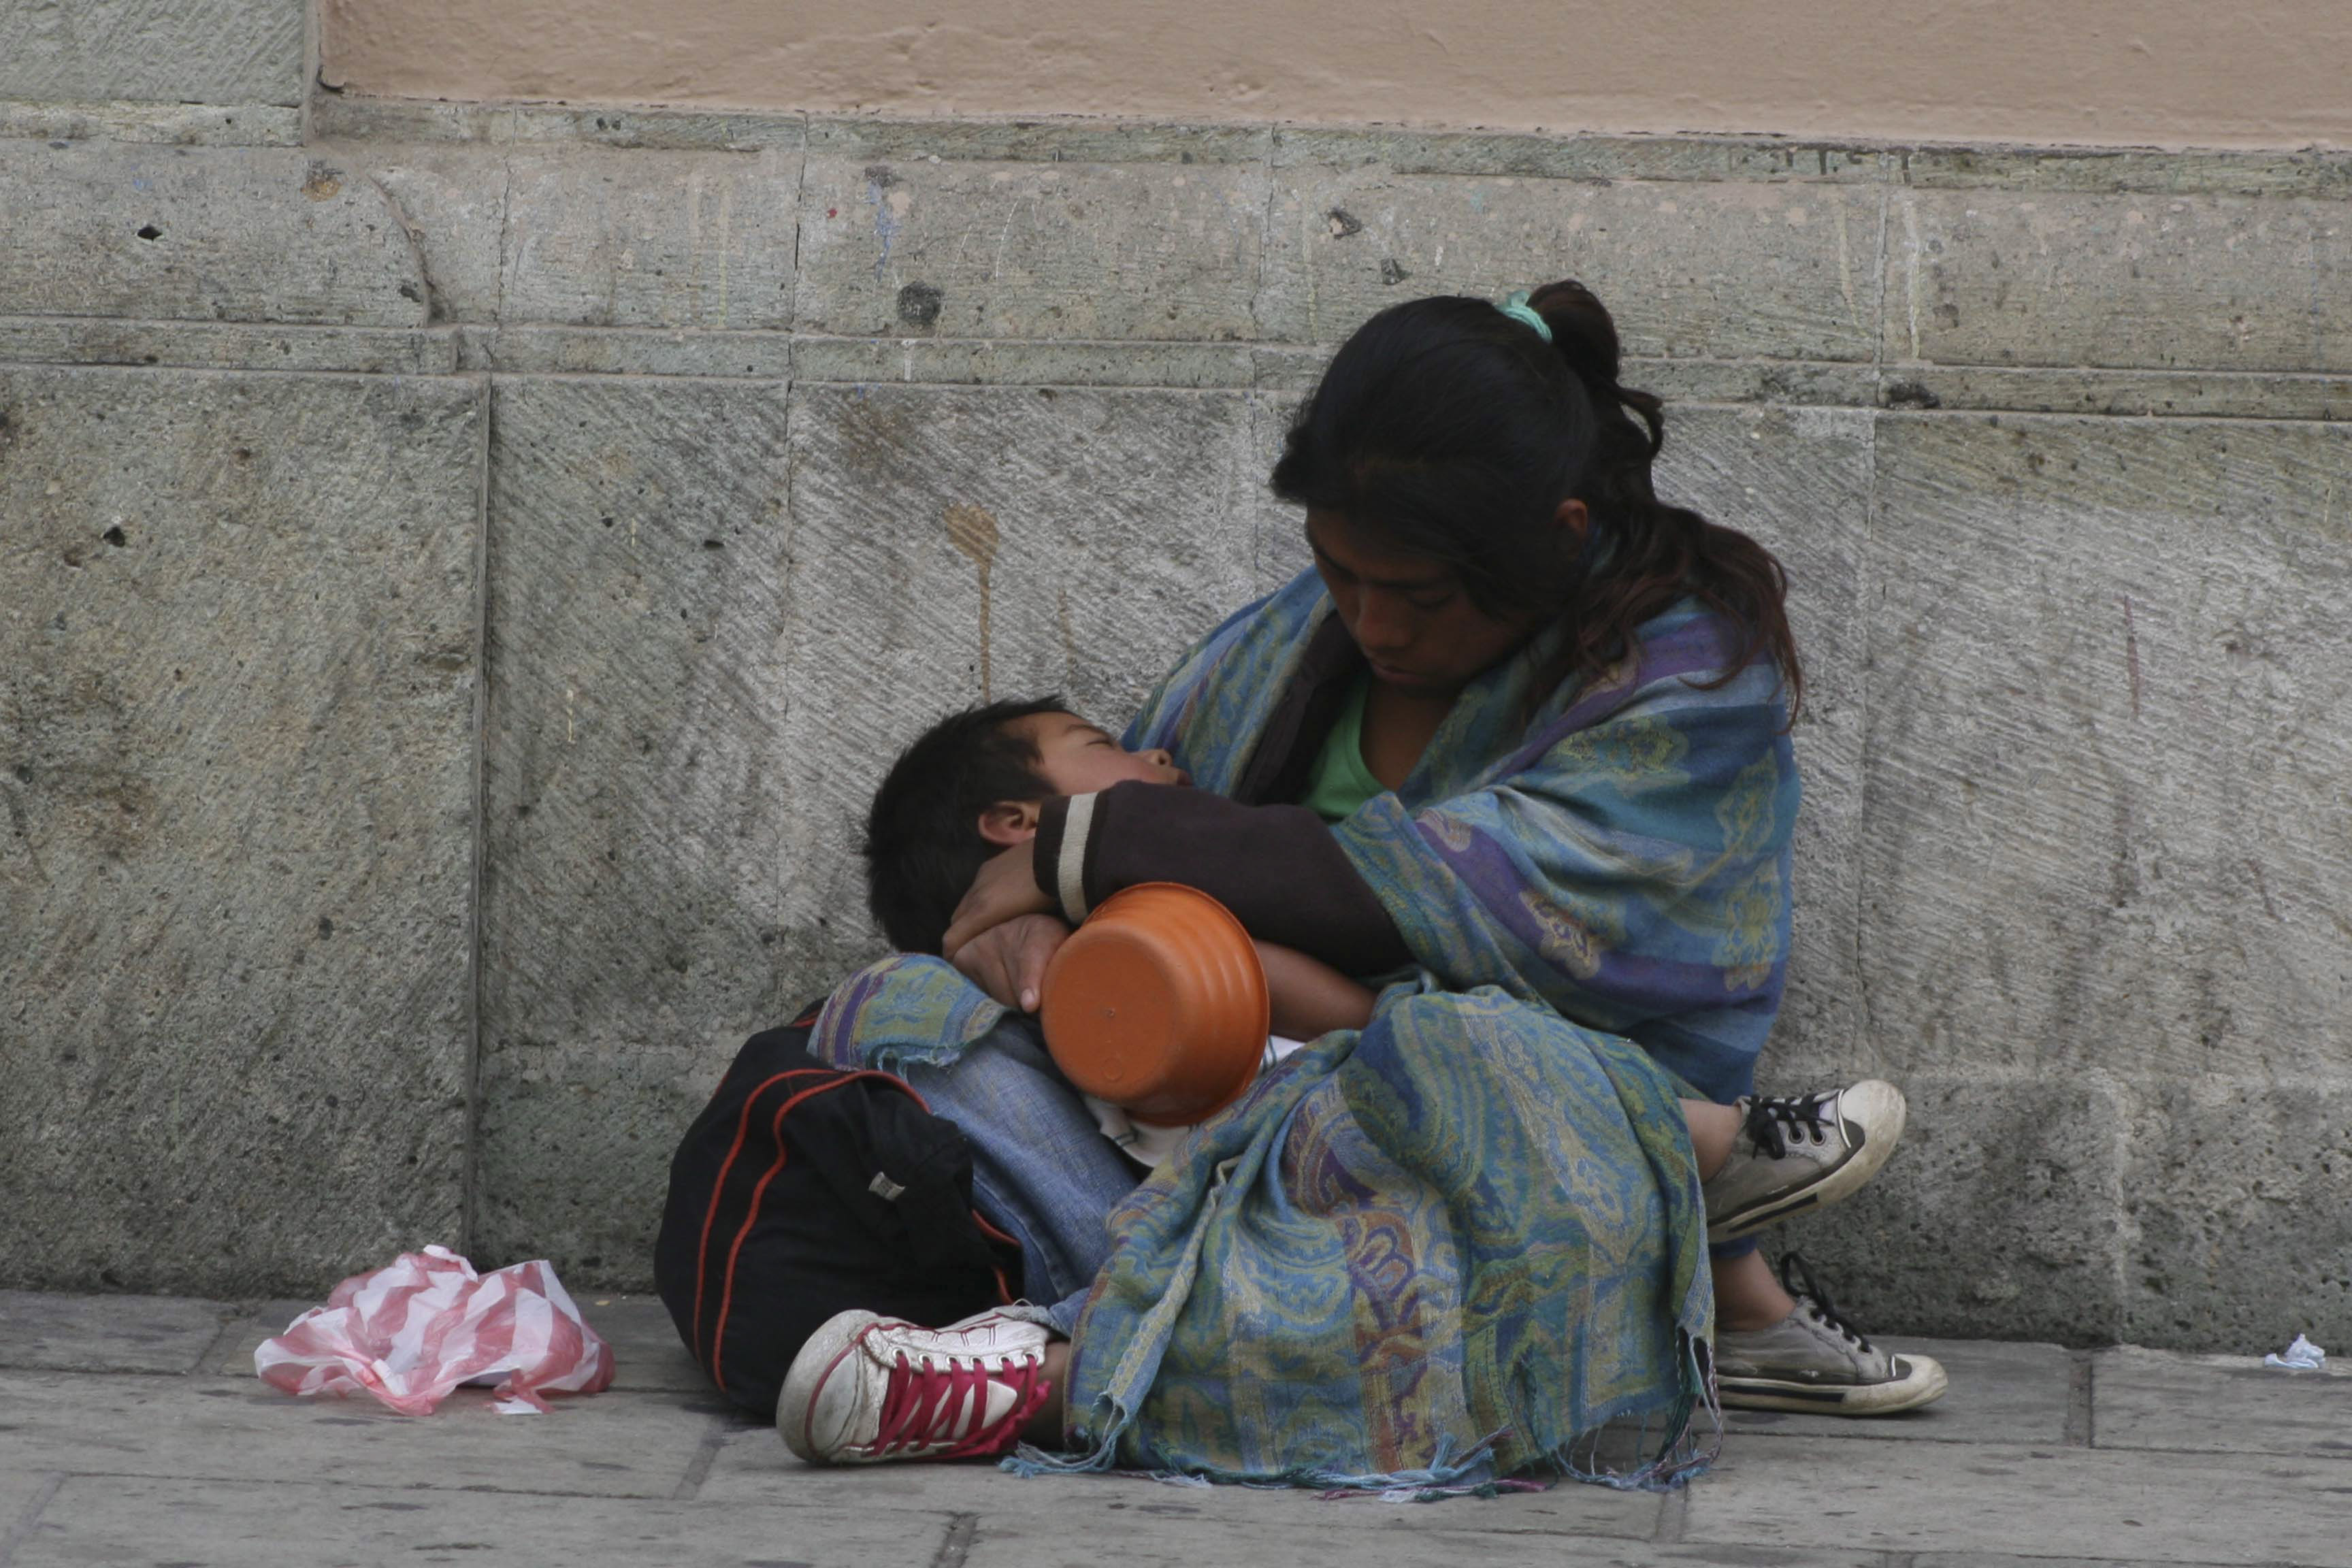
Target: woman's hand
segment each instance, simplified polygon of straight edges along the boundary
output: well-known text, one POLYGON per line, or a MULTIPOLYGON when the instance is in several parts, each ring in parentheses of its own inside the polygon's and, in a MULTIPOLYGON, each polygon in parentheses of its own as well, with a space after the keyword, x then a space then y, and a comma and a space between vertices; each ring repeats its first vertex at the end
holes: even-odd
POLYGON ((1022 916, 1055 913, 1055 904, 1034 882, 1033 845, 1025 841, 998 852, 982 864, 971 886, 955 910, 942 939, 942 954, 953 962, 960 948, 992 928, 1022 916))
POLYGON ((1024 1012, 1034 1012, 1039 1005, 1045 971, 1052 957, 1070 933, 1070 926, 1053 914, 1028 913, 997 923, 961 944, 949 947, 945 954, 958 969, 1000 1004, 1024 1012))

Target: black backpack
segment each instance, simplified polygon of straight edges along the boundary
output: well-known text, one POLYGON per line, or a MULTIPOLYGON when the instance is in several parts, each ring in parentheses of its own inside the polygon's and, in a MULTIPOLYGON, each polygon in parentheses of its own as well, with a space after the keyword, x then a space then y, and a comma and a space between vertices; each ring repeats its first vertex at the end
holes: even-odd
POLYGON ((772 1420, 782 1383, 799 1347, 831 1316, 855 1307, 936 1326, 1016 1299, 1022 1289, 1020 1247, 972 1209, 971 1148, 955 1123, 932 1116, 905 1082, 884 1073, 835 1068, 806 1051, 815 1005, 792 1025, 751 1037, 677 1151, 655 1257, 656 1285, 687 1347, 730 1401, 772 1420))

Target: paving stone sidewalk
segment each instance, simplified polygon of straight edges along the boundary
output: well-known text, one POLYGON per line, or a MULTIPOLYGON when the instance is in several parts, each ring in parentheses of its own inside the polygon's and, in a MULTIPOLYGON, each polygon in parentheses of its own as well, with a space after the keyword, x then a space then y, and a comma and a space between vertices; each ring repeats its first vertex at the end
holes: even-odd
POLYGON ((1715 1471, 1667 1497, 1566 1484, 1538 1493, 1423 1505, 1321 1501, 1305 1493, 1172 1487, 1118 1477, 1021 1480, 980 1465, 813 1470, 789 1458, 769 1427, 740 1417, 707 1389, 650 1298, 583 1297, 583 1310, 619 1354, 614 1389, 533 1417, 496 1415, 481 1391, 462 1391, 430 1419, 404 1419, 364 1401, 296 1401, 252 1376, 252 1349, 307 1305, 0 1292, 0 1568, 451 1563, 734 1564, 748 1568, 1020 1568, 1114 1563, 1124 1568, 1277 1564, 1821 1565, 1824 1568, 2063 1568, 2096 1563, 2352 1565, 2352 1374, 2272 1373, 2242 1359, 1985 1342, 1905 1343, 1945 1360, 1954 1389, 1937 1407, 1873 1424, 1758 1415, 1734 1416, 1715 1471))

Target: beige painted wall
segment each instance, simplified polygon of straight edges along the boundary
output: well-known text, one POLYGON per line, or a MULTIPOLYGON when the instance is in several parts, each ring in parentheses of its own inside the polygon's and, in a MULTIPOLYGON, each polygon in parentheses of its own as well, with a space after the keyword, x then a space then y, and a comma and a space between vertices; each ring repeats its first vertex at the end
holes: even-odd
POLYGON ((1820 138, 2225 147, 2352 146, 2352 5, 2343 0, 1822 0, 1785 7, 1742 0, 321 0, 324 79, 361 93, 458 100, 528 100, 948 116, 1089 114, 1160 120, 1269 121, 1583 131, 1759 132, 1820 138))

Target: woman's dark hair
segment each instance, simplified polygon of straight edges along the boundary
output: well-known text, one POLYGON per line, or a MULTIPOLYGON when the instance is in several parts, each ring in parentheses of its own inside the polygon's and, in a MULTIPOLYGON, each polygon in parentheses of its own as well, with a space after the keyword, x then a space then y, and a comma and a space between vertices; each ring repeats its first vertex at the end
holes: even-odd
POLYGON ((1583 284, 1559 280, 1535 290, 1527 301, 1551 330, 1552 342, 1484 300, 1444 295, 1402 303, 1375 315, 1340 348, 1290 428, 1271 484, 1282 500, 1337 513, 1400 550, 1448 565, 1479 610, 1501 619, 1534 613, 1560 619, 1569 633, 1555 679, 1596 674, 1631 649, 1635 627, 1690 595, 1744 627, 1747 640, 1724 680, 1768 652, 1787 687, 1792 716, 1802 694, 1800 664, 1785 611, 1786 574, 1770 552, 1741 533, 1657 500, 1650 470, 1664 441, 1663 405, 1655 395, 1619 385, 1620 343, 1611 314, 1583 284), (1555 521, 1559 503, 1571 498, 1586 503, 1593 527, 1582 547, 1555 521))
POLYGON ((1038 773, 1039 750, 1013 722, 1024 718, 1068 710, 1061 696, 1006 701, 975 707, 943 720, 911 743, 892 764, 872 800, 864 845, 870 908, 893 946, 901 952, 937 953, 955 909, 996 847, 980 836, 979 816, 998 802, 1043 799, 1055 792, 1038 773))

